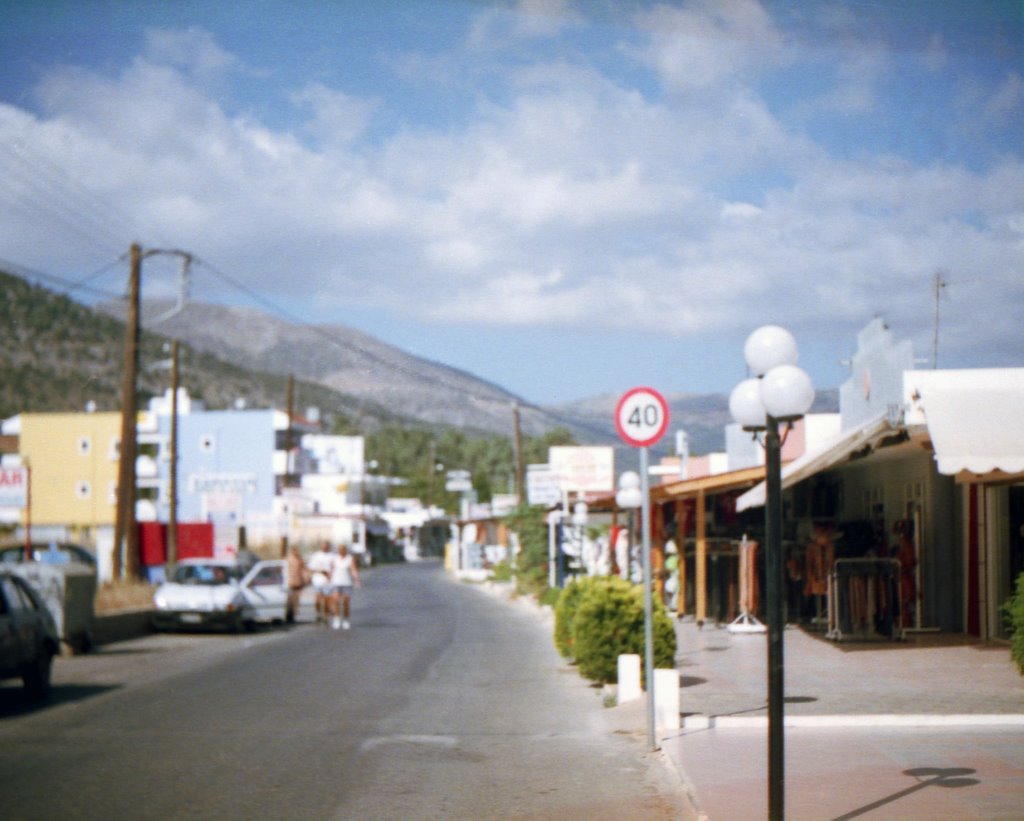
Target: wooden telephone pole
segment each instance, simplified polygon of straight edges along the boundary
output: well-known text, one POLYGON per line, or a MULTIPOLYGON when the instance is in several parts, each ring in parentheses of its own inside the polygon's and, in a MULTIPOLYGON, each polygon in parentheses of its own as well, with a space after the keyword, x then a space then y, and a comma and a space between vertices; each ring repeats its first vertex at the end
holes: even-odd
POLYGON ((166 567, 169 579, 178 558, 178 406, 179 374, 179 342, 175 338, 172 342, 172 386, 170 432, 169 507, 166 567))
POLYGON ((140 288, 142 252, 139 244, 132 244, 130 250, 129 294, 126 323, 121 410, 121 430, 119 454, 119 472, 113 558, 113 578, 134 578, 138 573, 138 531, 135 518, 136 492, 136 478, 135 467, 137 451, 136 428, 137 406, 137 376, 139 363, 140 311, 140 288))
POLYGON ((515 493, 518 495, 518 504, 525 504, 526 500, 524 473, 524 461, 522 449, 522 440, 520 420, 520 411, 518 402, 513 404, 514 426, 514 445, 515 467, 515 493))
MULTIPOLYGON (((139 244, 133 243, 130 248, 129 294, 127 310, 124 353, 124 368, 121 403, 121 432, 119 454, 119 471, 113 557, 113 578, 137 578, 140 572, 139 536, 136 518, 137 483, 136 478, 138 400, 137 385, 139 365, 141 268, 143 257, 157 254, 174 255, 184 259, 186 272, 192 255, 178 250, 151 250, 143 252, 139 244)), ((172 403, 177 401, 177 342, 174 341, 174 378, 175 384, 172 403)), ((172 483, 176 482, 176 459, 172 459, 172 483)), ((172 520, 176 519, 176 499, 172 499, 172 520)), ((175 520, 173 537, 175 552, 177 531, 175 520)))

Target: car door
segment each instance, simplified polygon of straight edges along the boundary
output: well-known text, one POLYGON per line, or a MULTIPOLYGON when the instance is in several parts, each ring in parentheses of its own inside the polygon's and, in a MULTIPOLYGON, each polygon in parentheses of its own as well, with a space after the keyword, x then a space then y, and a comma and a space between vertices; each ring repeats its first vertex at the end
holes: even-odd
POLYGON ((37 641, 36 631, 32 618, 33 614, 25 601, 26 595, 19 591, 16 581, 8 576, 1 576, 0 581, 0 596, 3 600, 1 621, 3 635, 1 639, 4 664, 9 670, 23 665, 32 659, 37 641))
POLYGON ((17 595, 8 578, 0 575, 0 673, 6 676, 15 674, 23 663, 23 655, 15 621, 13 610, 8 604, 8 598, 17 595))
POLYGON ((267 560, 257 563, 241 582, 241 587, 255 619, 263 621, 270 620, 284 620, 287 606, 287 593, 284 560, 267 560))

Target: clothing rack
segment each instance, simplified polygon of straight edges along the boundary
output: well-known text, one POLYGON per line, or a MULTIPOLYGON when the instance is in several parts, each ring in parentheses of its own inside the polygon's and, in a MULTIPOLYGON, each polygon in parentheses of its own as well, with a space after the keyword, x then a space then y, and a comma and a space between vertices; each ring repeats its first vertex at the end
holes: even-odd
POLYGON ((845 558, 835 560, 828 578, 828 631, 825 637, 837 641, 898 640, 904 638, 900 624, 899 595, 900 563, 895 558, 845 558))

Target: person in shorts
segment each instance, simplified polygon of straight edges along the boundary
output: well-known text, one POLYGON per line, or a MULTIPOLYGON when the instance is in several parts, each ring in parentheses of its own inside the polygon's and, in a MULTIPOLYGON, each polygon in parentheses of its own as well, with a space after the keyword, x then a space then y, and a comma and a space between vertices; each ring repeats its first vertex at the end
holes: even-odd
POLYGON ((341 628, 346 630, 350 628, 349 616, 352 591, 354 586, 361 586, 361 582, 356 561, 349 552, 347 546, 342 543, 334 559, 333 572, 330 579, 332 587, 332 602, 331 607, 332 619, 331 626, 335 629, 341 628))
POLYGON ((311 582, 315 595, 316 623, 325 623, 331 613, 334 592, 331 579, 334 571, 336 556, 331 549, 330 543, 326 539, 310 557, 307 565, 310 575, 311 582))

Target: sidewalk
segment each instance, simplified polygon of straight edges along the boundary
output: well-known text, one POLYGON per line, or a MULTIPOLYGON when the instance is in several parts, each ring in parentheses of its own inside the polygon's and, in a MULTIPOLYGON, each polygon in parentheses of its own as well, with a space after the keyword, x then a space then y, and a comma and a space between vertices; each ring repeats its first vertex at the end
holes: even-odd
MULTIPOLYGON (((1024 818, 1024 683, 1004 647, 987 647, 956 636, 920 633, 903 642, 837 643, 791 627, 784 636, 785 689, 786 819, 860 818, 899 819, 1024 818)), ((766 639, 764 634, 732 634, 727 629, 685 621, 676 624, 683 730, 659 734, 662 751, 684 779, 698 812, 712 821, 738 821, 767 818, 767 780, 766 639)))

